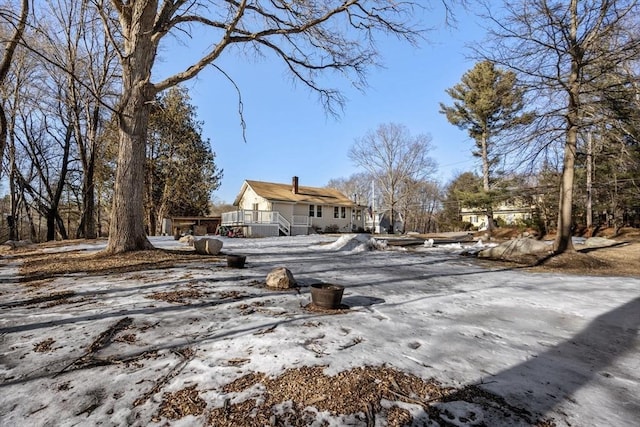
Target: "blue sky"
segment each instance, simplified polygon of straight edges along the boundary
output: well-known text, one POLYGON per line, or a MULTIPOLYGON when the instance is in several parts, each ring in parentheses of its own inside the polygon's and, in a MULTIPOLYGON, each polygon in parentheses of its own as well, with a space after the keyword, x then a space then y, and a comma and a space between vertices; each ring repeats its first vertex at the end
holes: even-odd
MULTIPOLYGON (((289 183, 293 175, 299 177, 301 185, 324 187, 330 179, 347 177, 359 171, 348 158, 347 153, 354 140, 377 128, 379 124, 392 122, 405 125, 412 134, 430 134, 433 148, 430 154, 440 166, 436 179, 445 183, 459 172, 477 169, 477 161, 471 156, 472 144, 466 133, 449 124, 439 111, 439 102, 452 103, 444 90, 459 82, 463 73, 474 66, 465 44, 481 40, 484 34, 478 23, 479 19, 464 10, 457 10, 458 28, 446 27, 444 10, 437 8, 428 13, 426 25, 434 29, 418 49, 394 39, 378 39, 384 68, 371 69, 368 74, 369 87, 362 93, 350 87, 346 80, 336 80, 331 86, 340 88, 347 99, 346 107, 338 119, 326 114, 316 95, 300 84, 295 84, 281 62, 270 58, 257 59, 227 54, 217 64, 234 79, 242 94, 247 142, 243 141, 236 90, 222 74, 212 68, 205 70, 195 79, 183 84, 189 91, 199 119, 203 122, 203 136, 211 140, 217 163, 224 171, 222 185, 213 195, 217 202, 232 203, 245 179, 289 183)), ((179 70, 208 46, 203 40, 192 39, 187 45, 172 43, 161 50, 154 73, 154 82, 160 77, 179 70)))

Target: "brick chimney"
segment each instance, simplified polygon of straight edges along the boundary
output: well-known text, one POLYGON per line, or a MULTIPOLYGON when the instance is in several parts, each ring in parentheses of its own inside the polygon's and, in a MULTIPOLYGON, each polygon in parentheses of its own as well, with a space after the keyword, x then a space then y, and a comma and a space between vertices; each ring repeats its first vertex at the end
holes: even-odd
POLYGON ((298 186, 298 177, 296 176, 295 175, 292 179, 292 190, 293 194, 298 194, 299 189, 298 186))

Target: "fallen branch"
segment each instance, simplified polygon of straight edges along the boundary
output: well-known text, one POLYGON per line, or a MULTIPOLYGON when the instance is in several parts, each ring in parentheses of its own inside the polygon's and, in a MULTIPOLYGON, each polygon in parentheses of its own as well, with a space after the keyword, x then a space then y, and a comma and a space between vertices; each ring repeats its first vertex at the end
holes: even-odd
POLYGON ((274 324, 274 325, 268 328, 255 332, 253 335, 261 335, 273 332, 278 325, 279 324, 274 324))
POLYGON ((357 337, 350 341, 350 342, 339 347, 339 350, 344 350, 354 346, 364 341, 361 337, 357 337))
POLYGON ((174 351, 174 353, 182 358, 181 362, 175 366, 165 375, 156 381, 153 387, 142 396, 137 399, 133 402, 134 408, 144 403, 151 397, 162 389, 167 382, 179 374, 184 368, 195 356, 196 352, 188 348, 181 351, 174 351))
POLYGON ((84 365, 89 361, 94 361, 96 358, 89 357, 93 354, 110 344, 113 338, 117 333, 126 328, 134 321, 129 317, 124 317, 106 330, 101 333, 88 348, 86 352, 72 361, 55 374, 53 378, 57 377, 75 365, 84 365))

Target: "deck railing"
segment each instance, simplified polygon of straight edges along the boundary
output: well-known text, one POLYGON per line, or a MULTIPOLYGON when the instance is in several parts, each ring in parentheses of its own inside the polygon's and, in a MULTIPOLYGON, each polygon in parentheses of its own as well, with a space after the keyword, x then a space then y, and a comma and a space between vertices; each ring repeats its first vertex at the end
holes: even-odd
MULTIPOLYGON (((286 235, 290 235, 291 231, 291 223, 277 211, 236 210, 236 211, 222 213, 221 224, 225 226, 238 226, 261 225, 270 224, 277 225, 280 231, 286 235)), ((297 219, 294 215, 294 221, 297 219)))

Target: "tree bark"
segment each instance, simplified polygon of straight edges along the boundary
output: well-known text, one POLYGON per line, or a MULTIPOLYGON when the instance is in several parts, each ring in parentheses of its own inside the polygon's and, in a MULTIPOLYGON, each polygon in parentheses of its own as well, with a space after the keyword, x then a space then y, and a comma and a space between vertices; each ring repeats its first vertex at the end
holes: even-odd
MULTIPOLYGON (((10 39, 5 43, 3 56, 0 62, 0 84, 4 84, 10 68, 15 50, 25 31, 29 8, 29 0, 21 0, 21 12, 13 34, 10 39)), ((4 153, 7 141, 7 121, 4 109, 0 107, 0 162, 4 157, 4 153)), ((0 178, 2 174, 2 169, 0 166, 0 178)))
MULTIPOLYGON (((488 195, 490 190, 490 178, 489 180, 490 168, 488 154, 488 131, 484 130, 481 136, 481 151, 483 174, 483 188, 484 192, 488 195)), ((486 207, 487 229, 487 234, 491 237, 494 228, 493 223, 493 210, 492 201, 491 199, 486 207)))
POLYGON ((152 249, 153 247, 147 238, 144 228, 144 208, 143 204, 145 151, 148 111, 149 107, 147 102, 150 98, 145 93, 146 86, 142 81, 130 88, 131 92, 127 97, 127 103, 119 119, 120 123, 118 156, 113 197, 112 212, 109 233, 109 241, 106 249, 107 253, 117 253, 138 250, 152 249))
POLYGON ((119 16, 124 38, 124 55, 121 60, 123 68, 123 92, 118 114, 119 136, 119 143, 108 244, 106 249, 106 253, 117 253, 154 248, 147 238, 144 228, 144 172, 146 153, 146 140, 150 106, 157 91, 150 82, 151 70, 158 45, 152 39, 157 1, 151 0, 146 2, 136 2, 128 6, 129 10, 119 16))
POLYGON ((554 253, 558 254, 575 251, 572 241, 572 209, 575 161, 578 131, 580 86, 580 73, 583 51, 577 40, 578 21, 577 10, 577 0, 571 0, 570 10, 571 16, 570 36, 571 60, 571 70, 568 83, 568 88, 567 133, 564 151, 562 178, 560 188, 558 223, 558 228, 554 246, 554 253))

